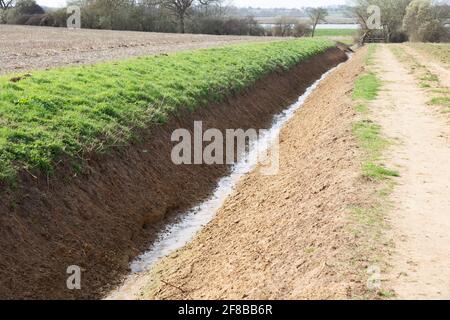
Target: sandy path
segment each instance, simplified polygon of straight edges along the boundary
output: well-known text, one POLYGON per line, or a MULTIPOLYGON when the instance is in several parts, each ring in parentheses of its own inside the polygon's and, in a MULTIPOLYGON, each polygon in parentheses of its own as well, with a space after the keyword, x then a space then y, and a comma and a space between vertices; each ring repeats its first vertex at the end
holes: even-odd
POLYGON ((386 135, 399 141, 392 149, 389 156, 388 164, 398 169, 401 175, 392 196, 395 207, 390 216, 392 222, 395 245, 395 253, 391 258, 392 270, 387 278, 399 299, 413 299, 450 298, 450 152, 449 129, 442 120, 435 116, 432 109, 426 105, 428 99, 423 91, 419 89, 416 80, 394 56, 387 46, 383 46, 377 54, 379 73, 385 84, 384 88, 373 108, 377 123, 381 124, 386 135))
POLYGON ((0 25, 0 57, 2 62, 0 66, 0 74, 23 72, 31 70, 70 65, 86 64, 123 59, 133 57, 172 52, 193 49, 206 48, 223 45, 250 42, 265 42, 278 40, 282 38, 272 37, 228 36, 180 34, 101 30, 82 29, 78 30, 69 30, 65 28, 39 27, 29 26, 0 25))
POLYGON ((407 53, 411 55, 419 62, 423 65, 434 74, 438 75, 441 85, 446 87, 450 87, 450 70, 434 59, 428 55, 425 55, 421 52, 407 45, 403 45, 402 48, 404 48, 407 53))
POLYGON ((358 152, 351 131, 355 115, 352 104, 351 96, 354 80, 361 73, 364 54, 364 49, 329 76, 310 97, 307 102, 295 115, 282 131, 280 137, 280 171, 275 176, 264 176, 257 170, 244 177, 212 221, 200 232, 190 244, 164 259, 150 272, 130 281, 109 298, 180 299, 261 299, 346 298, 352 295, 355 286, 359 285, 347 268, 349 246, 356 240, 346 232, 349 206, 361 192, 356 190, 360 175, 358 152))

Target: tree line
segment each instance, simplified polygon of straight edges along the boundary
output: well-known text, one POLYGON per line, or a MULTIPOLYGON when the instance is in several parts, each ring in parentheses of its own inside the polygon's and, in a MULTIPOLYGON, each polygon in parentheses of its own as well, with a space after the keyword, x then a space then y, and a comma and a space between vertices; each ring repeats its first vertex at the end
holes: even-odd
MULTIPOLYGON (((81 10, 81 24, 83 28, 120 30, 156 32, 168 32, 218 34, 250 35, 257 36, 264 35, 265 31, 253 17, 233 17, 227 14, 228 7, 224 4, 225 0, 76 0, 68 2, 68 6, 78 6, 81 10)), ((62 27, 66 27, 68 15, 65 8, 45 10, 36 4, 36 0, 0 0, 1 19, 3 23, 62 27), (3 4, 7 2, 8 6, 3 4)))
MULTIPOLYGON (((264 28, 251 16, 238 16, 231 14, 237 9, 224 4, 226 0, 76 0, 68 2, 69 6, 78 6, 81 10, 81 24, 83 28, 161 32, 199 33, 204 34, 297 37, 314 35, 314 31, 318 23, 325 20, 326 10, 312 8, 304 10, 304 14, 311 18, 311 25, 299 22, 298 20, 286 17, 279 17, 272 28, 264 28)), ((2 19, 3 23, 62 27, 66 27, 68 15, 65 8, 54 10, 44 10, 34 0, 0 0, 2 4, 7 1, 9 6, 0 7, 3 12, 2 19)))
MULTIPOLYGON (((290 11, 308 18, 309 23, 301 23, 298 18, 285 16, 278 17, 272 27, 264 28, 251 16, 236 15, 237 8, 227 5, 228 0, 72 0, 68 5, 78 6, 81 10, 81 24, 83 28, 161 32, 195 33, 225 35, 280 36, 299 37, 315 35, 315 30, 318 24, 327 21, 327 16, 337 10, 357 20, 360 26, 360 41, 373 37, 381 38, 388 42, 416 41, 437 42, 449 41, 450 33, 444 22, 450 18, 450 7, 447 0, 353 0, 352 6, 342 6, 335 8, 308 8, 290 11), (380 27, 375 29, 369 27, 371 16, 368 8, 374 5, 380 8, 380 27)), ((0 22, 5 23, 65 27, 68 15, 65 8, 44 10, 33 0, 0 0, 0 22)), ((258 12, 257 9, 242 9, 242 13, 258 12)))
POLYGON ((450 30, 446 23, 450 18, 450 6, 446 0, 442 1, 418 0, 355 0, 355 4, 351 10, 352 14, 357 18, 361 28, 361 41, 369 37, 378 37, 384 39, 385 42, 402 42, 408 40, 422 42, 448 42, 450 39, 450 30), (380 27, 375 29, 369 27, 369 22, 371 15, 370 10, 367 9, 374 4, 380 8, 380 27))

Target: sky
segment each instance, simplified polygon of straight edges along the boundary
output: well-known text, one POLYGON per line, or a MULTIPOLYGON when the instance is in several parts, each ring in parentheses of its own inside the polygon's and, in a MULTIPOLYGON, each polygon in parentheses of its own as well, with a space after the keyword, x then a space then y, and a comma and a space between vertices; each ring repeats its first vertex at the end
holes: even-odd
MULTIPOLYGON (((339 4, 345 4, 348 0, 233 0, 234 5, 242 7, 252 6, 253 7, 271 8, 274 7, 280 8, 284 7, 289 8, 298 8, 312 6, 323 6, 339 4)), ((66 0, 37 0, 38 4, 51 7, 60 7, 65 6, 66 0)))

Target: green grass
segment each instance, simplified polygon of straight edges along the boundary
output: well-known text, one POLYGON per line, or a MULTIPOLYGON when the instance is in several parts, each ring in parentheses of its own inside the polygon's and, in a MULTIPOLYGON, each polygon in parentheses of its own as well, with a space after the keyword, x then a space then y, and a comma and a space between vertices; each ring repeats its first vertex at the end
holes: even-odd
POLYGON ((367 162, 363 163, 363 175, 367 178, 372 179, 370 180, 380 181, 386 179, 390 177, 398 177, 400 176, 398 172, 381 166, 371 162, 367 162))
POLYGON ((420 80, 424 81, 435 82, 439 82, 439 79, 437 75, 432 73, 428 71, 425 75, 420 78, 420 80))
MULTIPOLYGON (((356 80, 353 95, 353 100, 359 100, 359 104, 355 106, 356 111, 363 114, 367 114, 369 111, 366 101, 370 101, 375 99, 381 86, 381 83, 377 77, 372 73, 365 73, 356 80)), ((373 64, 374 56, 378 47, 376 44, 369 44, 367 52, 365 59, 365 63, 368 67, 373 64)))
POLYGON ((446 88, 435 88, 430 91, 433 93, 443 94, 446 95, 450 95, 450 89, 446 88))
MULTIPOLYGON (((370 120, 371 111, 376 112, 376 102, 372 102, 377 96, 381 87, 381 83, 376 74, 368 72, 360 76, 355 83, 354 94, 355 108, 360 114, 360 120, 353 124, 352 132, 363 152, 362 167, 362 177, 366 178, 366 185, 361 190, 360 200, 350 207, 350 218, 349 229, 359 241, 353 248, 352 261, 356 271, 360 276, 362 282, 369 283, 368 266, 376 266, 383 270, 387 268, 386 259, 388 250, 393 246, 386 230, 390 227, 385 217, 386 211, 393 207, 389 198, 395 182, 391 177, 399 176, 398 172, 384 167, 381 162, 384 151, 392 142, 382 137, 382 127, 370 120)), ((390 292, 383 288, 372 290, 366 287, 359 298, 369 299, 390 298, 390 292)), ((370 65, 374 63, 374 53, 377 47, 371 46, 366 57, 367 69, 371 69, 370 65)))
POLYGON ((355 137, 359 140, 361 146, 366 153, 370 155, 369 159, 372 161, 378 160, 381 155, 381 152, 390 144, 388 140, 381 138, 380 131, 381 133, 381 127, 378 125, 368 120, 363 120, 353 124, 353 133, 355 137))
POLYGON ((373 100, 377 97, 378 92, 381 86, 381 83, 374 73, 367 73, 362 75, 356 80, 353 95, 354 100, 364 100, 368 101, 373 100))
POLYGON ((366 158, 362 165, 363 176, 371 180, 379 181, 391 177, 398 177, 399 173, 395 171, 376 164, 380 159, 382 152, 390 143, 388 140, 381 137, 381 127, 368 120, 363 120, 355 123, 353 126, 353 134, 359 140, 359 144, 366 154, 366 158))
POLYGON ((430 100, 429 104, 434 105, 438 105, 446 107, 450 107, 450 96, 444 96, 442 97, 435 97, 430 100))
POLYGON ((427 55, 438 61, 448 68, 450 68, 450 44, 441 44, 421 43, 408 43, 408 45, 412 47, 421 51, 427 55))
POLYGON ((341 37, 353 36, 356 35, 358 32, 358 30, 354 29, 316 29, 315 34, 315 36, 322 36, 341 37))
POLYGON ((357 112, 365 114, 368 113, 369 109, 367 105, 362 103, 361 103, 357 105, 356 105, 355 109, 357 112))
POLYGON ((355 206, 351 208, 353 215, 357 220, 357 222, 361 225, 370 226, 374 226, 378 224, 382 221, 383 214, 381 208, 377 206, 378 207, 373 207, 367 208, 355 206))
POLYGON ((389 169, 377 164, 383 152, 391 143, 386 139, 382 138, 381 133, 381 127, 369 120, 362 120, 353 124, 353 134, 357 139, 361 148, 364 150, 365 156, 364 162, 362 164, 362 173, 365 178, 374 181, 379 181, 387 179, 391 177, 399 177, 399 172, 389 169))
POLYGON ((58 158, 67 158, 79 161, 86 152, 102 152, 112 146, 125 143, 132 139, 137 129, 164 122, 174 113, 182 109, 192 110, 214 101, 220 101, 228 95, 242 90, 273 71, 289 69, 299 62, 324 51, 334 45, 331 41, 320 39, 303 39, 266 43, 238 45, 155 56, 142 57, 118 62, 34 72, 31 76, 22 76, 21 81, 10 81, 22 75, 0 76, 0 181, 12 183, 20 170, 34 171, 39 170, 48 174, 52 172, 58 158))
MULTIPOLYGON (((407 62, 413 73, 419 81, 419 87, 426 90, 426 92, 432 97, 428 103, 430 105, 435 105, 444 107, 441 113, 448 113, 450 106, 450 91, 446 88, 441 86, 439 76, 428 70, 427 67, 419 63, 416 58, 409 54, 400 46, 390 46, 392 51, 400 61, 407 62)), ((414 48, 425 52, 428 49, 434 52, 436 56, 441 49, 442 51, 441 56, 443 57, 448 56, 448 49, 450 46, 447 45, 447 50, 444 49, 446 45, 422 44, 407 44, 414 48)))
MULTIPOLYGON (((375 163, 380 160, 382 152, 390 143, 389 141, 381 137, 381 127, 370 120, 362 120, 353 124, 353 134, 357 139, 365 154, 365 160, 362 165, 363 176, 371 180, 383 180, 391 177, 395 177, 399 176, 398 172, 388 169, 375 163)), ((374 73, 369 72, 362 75, 356 80, 353 95, 353 99, 360 102, 356 107, 356 111, 366 114, 368 113, 368 106, 360 101, 373 101, 377 96, 381 86, 381 82, 374 73)))
POLYGON ((378 47, 378 45, 376 44, 369 44, 368 47, 367 53, 365 59, 365 64, 368 65, 372 65, 374 62, 374 58, 376 51, 378 47))
POLYGON ((378 294, 381 298, 387 299, 391 299, 396 297, 396 293, 394 291, 388 290, 380 290, 379 289, 378 294))

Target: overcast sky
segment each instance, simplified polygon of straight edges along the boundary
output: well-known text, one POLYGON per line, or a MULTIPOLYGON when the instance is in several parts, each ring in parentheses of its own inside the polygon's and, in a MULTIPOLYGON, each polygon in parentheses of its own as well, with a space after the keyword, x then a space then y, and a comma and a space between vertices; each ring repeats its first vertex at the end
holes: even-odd
MULTIPOLYGON (((237 6, 242 6, 247 7, 247 6, 268 8, 275 7, 282 8, 280 7, 293 8, 299 8, 307 6, 322 6, 338 4, 344 4, 348 2, 348 0, 233 0, 233 3, 237 6)), ((51 7, 60 7, 65 5, 66 0, 37 0, 38 4, 51 7)))

